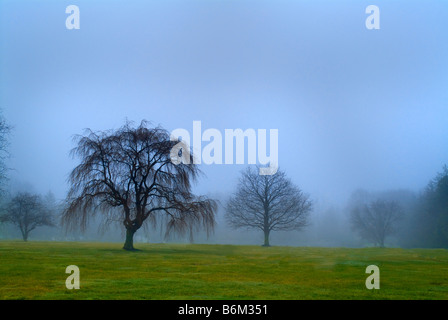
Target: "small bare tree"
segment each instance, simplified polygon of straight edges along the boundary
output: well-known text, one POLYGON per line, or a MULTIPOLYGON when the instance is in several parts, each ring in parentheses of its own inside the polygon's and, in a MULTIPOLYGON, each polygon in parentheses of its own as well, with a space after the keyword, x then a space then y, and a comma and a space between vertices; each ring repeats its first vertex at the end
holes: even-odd
POLYGON ((0 216, 0 222, 10 223, 18 227, 21 232, 23 240, 27 242, 30 232, 36 228, 42 226, 54 226, 53 218, 50 210, 44 203, 41 196, 27 193, 19 193, 11 199, 7 205, 6 212, 0 216))
MULTIPOLYGON (((161 128, 147 128, 148 123, 144 121, 135 129, 129 121, 118 130, 103 132, 94 132, 87 130, 86 136, 77 136, 77 146, 72 150, 72 154, 80 158, 81 162, 69 175, 70 189, 67 197, 68 205, 63 215, 63 223, 69 226, 81 226, 83 230, 87 224, 89 216, 98 213, 103 213, 105 218, 121 219, 126 229, 126 238, 123 249, 134 250, 133 237, 135 233, 147 219, 154 223, 161 218, 166 220, 166 237, 172 232, 184 233, 189 230, 191 237, 193 228, 204 227, 208 233, 213 229, 215 222, 214 217, 217 205, 213 200, 194 196, 191 191, 191 184, 200 172, 196 165, 173 162, 170 153, 179 141, 171 138, 169 133, 161 128)), ((192 163, 193 155, 187 151, 189 157, 192 163)), ((180 148, 179 153, 184 151, 180 148)))
POLYGON ((8 146, 9 145, 8 138, 12 128, 6 121, 0 113, 0 196, 4 195, 5 187, 5 181, 7 181, 7 175, 8 169, 5 162, 8 157, 9 157, 8 146))
POLYGON ((307 219, 312 207, 312 203, 306 195, 287 178, 285 173, 279 170, 275 175, 259 175, 259 167, 255 171, 252 167, 248 167, 242 174, 235 194, 228 200, 226 210, 226 219, 229 225, 235 228, 260 229, 264 234, 264 246, 270 246, 269 239, 271 231, 284 231, 299 230, 307 225, 307 219))
POLYGON ((351 209, 351 214, 350 219, 353 230, 357 231, 362 238, 372 242, 377 246, 384 247, 386 237, 394 233, 396 222, 402 217, 402 211, 399 205, 394 201, 377 200, 371 202, 368 204, 358 204, 351 209))

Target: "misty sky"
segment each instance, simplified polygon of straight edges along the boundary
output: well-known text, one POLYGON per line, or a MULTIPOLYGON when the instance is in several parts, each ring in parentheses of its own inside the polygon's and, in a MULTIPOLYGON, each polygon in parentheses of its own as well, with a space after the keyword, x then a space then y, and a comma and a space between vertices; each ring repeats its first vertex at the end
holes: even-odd
MULTIPOLYGON (((279 129, 279 163, 293 181, 313 198, 331 202, 344 202, 353 190, 361 187, 372 191, 401 188, 420 189, 448 162, 448 1, 223 1, 10 1, 0 0, 0 107, 6 120, 14 126, 10 141, 11 186, 33 186, 33 191, 44 193, 51 189, 58 198, 63 198, 67 189, 66 177, 77 162, 69 157, 73 135, 82 133, 84 128, 101 130, 121 127, 126 118, 137 122, 146 119, 169 130, 184 128, 191 131, 194 120, 201 120, 203 129, 279 129), (365 7, 375 3, 380 9, 380 30, 367 30, 365 7), (65 7, 76 4, 80 10, 80 30, 67 30, 65 7)), ((197 192, 226 194, 234 190, 242 165, 200 165, 206 175, 197 186, 197 192)))

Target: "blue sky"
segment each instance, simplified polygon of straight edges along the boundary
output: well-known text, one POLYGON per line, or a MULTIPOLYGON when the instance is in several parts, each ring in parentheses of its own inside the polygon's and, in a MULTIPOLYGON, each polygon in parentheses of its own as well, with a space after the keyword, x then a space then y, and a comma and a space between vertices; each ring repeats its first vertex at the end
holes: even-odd
MULTIPOLYGON (((10 173, 12 185, 32 185, 36 192, 53 191, 59 199, 65 196, 67 175, 77 162, 69 157, 73 136, 88 128, 95 130, 118 128, 126 118, 136 121, 147 119, 168 129, 183 128, 191 131, 193 120, 201 120, 203 128, 279 129, 279 163, 295 183, 314 198, 343 203, 353 190, 360 187, 373 191, 400 188, 421 189, 448 160, 448 1, 438 1, 120 1, 2 1, 0 6, 0 107, 5 117, 14 127, 11 139, 9 166, 15 169, 10 173), (381 30, 367 30, 365 7, 374 3, 380 8, 381 30), (80 30, 67 30, 65 7, 76 4, 80 10, 80 30)), ((233 191, 242 165, 202 165, 205 176, 196 187, 199 193, 228 193, 233 191)))

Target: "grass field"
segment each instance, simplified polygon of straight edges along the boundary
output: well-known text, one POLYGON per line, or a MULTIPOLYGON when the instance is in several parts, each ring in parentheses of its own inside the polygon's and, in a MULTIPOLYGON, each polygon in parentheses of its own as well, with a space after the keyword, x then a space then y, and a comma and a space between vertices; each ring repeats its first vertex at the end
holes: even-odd
POLYGON ((138 244, 139 252, 127 252, 121 249, 122 243, 25 242, 0 241, 0 299, 255 299, 448 299, 448 251, 441 249, 393 249, 367 248, 359 249, 337 248, 233 246, 222 245, 138 244), (365 288, 366 267, 373 264, 380 268, 380 290, 369 290, 365 288), (66 275, 65 268, 69 265, 77 265, 80 270, 80 290, 68 290, 65 286, 66 275))

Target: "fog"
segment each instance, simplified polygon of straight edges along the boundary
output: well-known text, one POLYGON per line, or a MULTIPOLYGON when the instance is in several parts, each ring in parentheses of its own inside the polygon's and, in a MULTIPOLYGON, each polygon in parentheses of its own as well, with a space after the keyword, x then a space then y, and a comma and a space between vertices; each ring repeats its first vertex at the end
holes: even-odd
MULTIPOLYGON (((314 204, 309 226, 298 232, 272 233, 272 245, 311 246, 366 246, 350 229, 348 208, 353 192, 361 189, 374 196, 401 190, 416 197, 448 160, 448 26, 448 3, 441 1, 375 1, 381 11, 381 29, 369 31, 365 26, 365 9, 371 2, 287 1, 190 1, 129 1, 125 2, 77 1, 80 12, 80 30, 67 30, 65 4, 48 1, 1 1, 0 9, 0 107, 3 116, 13 127, 9 140, 9 192, 26 191, 44 194, 51 190, 60 202, 65 198, 68 188, 67 177, 79 160, 70 158, 69 153, 74 146, 73 137, 88 127, 95 131, 119 128, 127 119, 139 123, 144 118, 171 131, 179 127, 193 133, 193 121, 201 121, 202 129, 215 128, 224 134, 225 129, 278 129, 278 165, 298 187, 311 197, 314 204)), ((224 202, 235 190, 241 172, 246 164, 200 164, 203 175, 195 186, 195 192, 220 200, 215 233, 208 238, 201 231, 194 235, 196 243, 262 244, 262 232, 229 229, 224 220, 224 202)), ((122 242, 124 233, 121 226, 112 226, 102 234, 97 231, 98 221, 93 221, 86 233, 66 233, 60 228, 37 228, 29 239, 104 241, 122 242)), ((136 242, 189 242, 186 238, 163 239, 163 231, 150 228, 136 232, 136 242)), ((2 224, 0 238, 21 238, 15 229, 2 224)), ((392 238, 389 245, 401 245, 392 238)), ((408 196, 405 204, 412 209, 408 196)))

